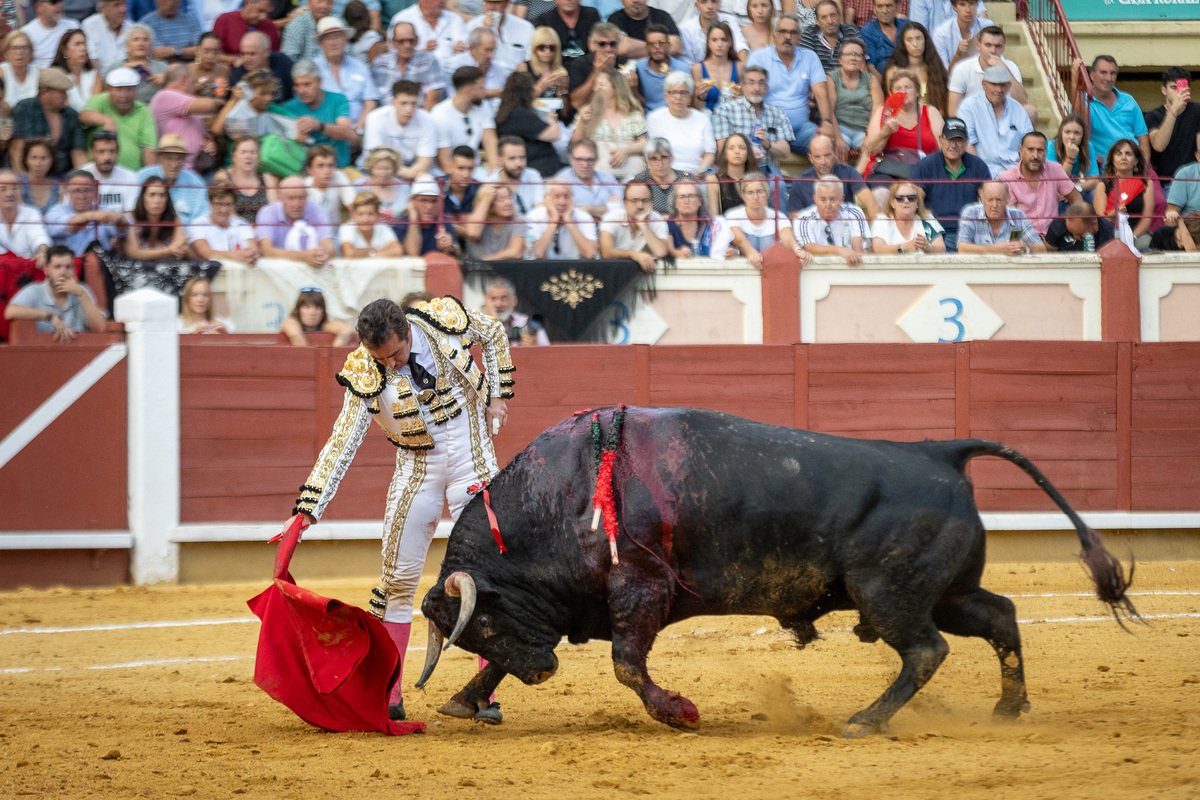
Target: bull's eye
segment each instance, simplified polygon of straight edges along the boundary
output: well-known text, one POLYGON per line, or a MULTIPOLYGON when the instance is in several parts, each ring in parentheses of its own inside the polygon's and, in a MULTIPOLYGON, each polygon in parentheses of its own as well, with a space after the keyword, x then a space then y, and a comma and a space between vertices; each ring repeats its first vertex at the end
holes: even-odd
POLYGON ((476 622, 482 632, 486 634, 486 633, 490 632, 490 618, 486 615, 476 615, 476 622))

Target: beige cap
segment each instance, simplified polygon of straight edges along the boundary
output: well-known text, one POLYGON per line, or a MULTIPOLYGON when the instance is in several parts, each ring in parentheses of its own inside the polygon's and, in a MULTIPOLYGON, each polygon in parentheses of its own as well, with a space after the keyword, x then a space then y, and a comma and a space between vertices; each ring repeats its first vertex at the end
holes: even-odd
POLYGON ((46 88, 64 91, 69 91, 74 85, 70 77, 61 69, 54 67, 47 67, 40 70, 38 81, 38 86, 42 88, 46 88))
POLYGON ((327 16, 318 21, 316 28, 316 39, 328 33, 336 32, 349 33, 349 30, 341 19, 335 16, 327 16))
POLYGON ((160 153, 167 152, 178 153, 188 155, 189 151, 183 138, 177 134, 166 134, 160 138, 156 152, 160 153))

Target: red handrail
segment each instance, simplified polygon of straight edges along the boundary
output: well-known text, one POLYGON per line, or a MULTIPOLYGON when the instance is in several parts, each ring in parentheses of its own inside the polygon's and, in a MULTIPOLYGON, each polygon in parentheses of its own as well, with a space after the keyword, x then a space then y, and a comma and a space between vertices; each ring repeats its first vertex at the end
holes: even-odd
POLYGON ((1087 100, 1093 95, 1090 77, 1060 0, 1019 0, 1017 7, 1018 18, 1025 22, 1030 33, 1031 44, 1051 82, 1050 93, 1060 116, 1065 116, 1073 111, 1084 119, 1085 137, 1090 131, 1090 118, 1087 100))

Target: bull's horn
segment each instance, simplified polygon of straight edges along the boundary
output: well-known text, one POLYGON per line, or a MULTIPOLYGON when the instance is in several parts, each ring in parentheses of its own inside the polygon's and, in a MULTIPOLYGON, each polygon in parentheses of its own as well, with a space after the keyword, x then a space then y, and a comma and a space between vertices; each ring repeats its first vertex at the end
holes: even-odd
POLYGON ((468 573, 459 571, 451 574, 445 581, 445 590, 449 596, 461 596, 460 612, 454 628, 444 646, 443 650, 448 650, 455 642, 465 628, 474 611, 477 596, 476 587, 472 577, 468 573))
POLYGON ((437 666, 442 651, 443 637, 431 620, 428 625, 428 637, 426 662, 421 676, 415 687, 422 690, 437 666))

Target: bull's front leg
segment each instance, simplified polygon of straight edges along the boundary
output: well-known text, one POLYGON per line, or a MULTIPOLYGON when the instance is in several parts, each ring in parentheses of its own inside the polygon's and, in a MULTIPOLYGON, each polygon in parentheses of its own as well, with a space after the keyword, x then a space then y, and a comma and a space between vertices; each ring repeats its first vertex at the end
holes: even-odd
POLYGON ((439 714, 458 718, 473 719, 478 712, 488 707, 490 698, 506 673, 493 663, 489 662, 483 669, 476 673, 469 683, 438 710, 439 714))
POLYGON ((698 710, 692 702, 678 693, 660 688, 649 676, 646 664, 649 653, 666 617, 669 604, 666 581, 656 576, 639 575, 626 566, 613 571, 609 579, 614 671, 618 680, 638 694, 648 712, 654 719, 676 728, 693 729, 698 726, 699 717, 698 710))

